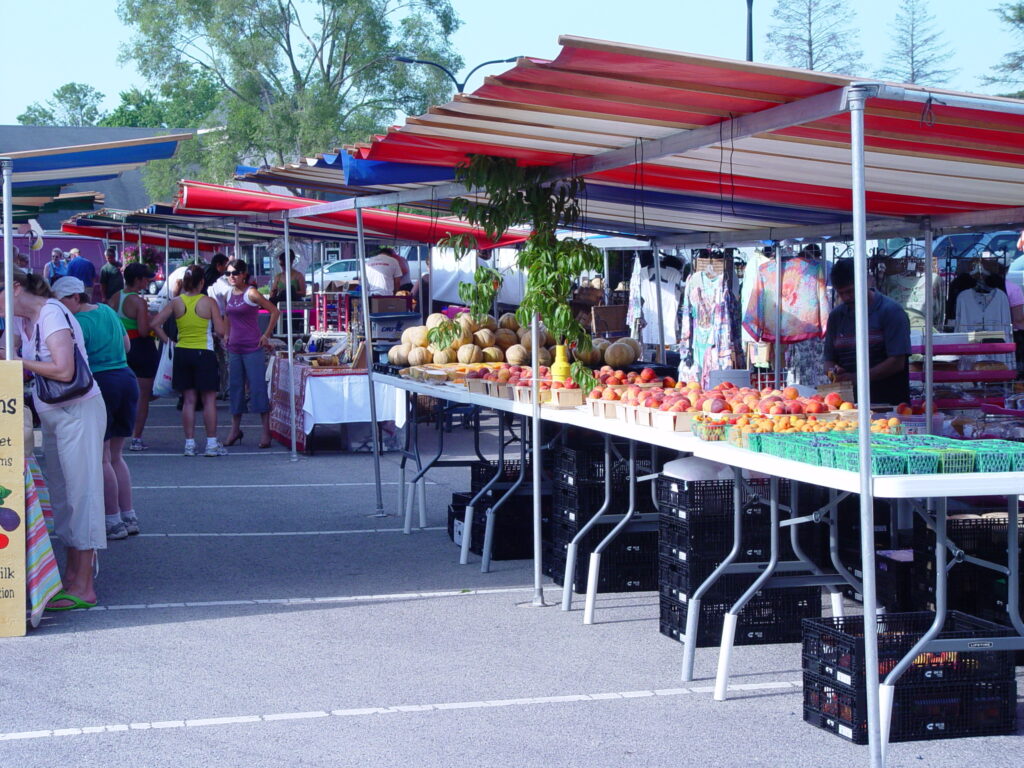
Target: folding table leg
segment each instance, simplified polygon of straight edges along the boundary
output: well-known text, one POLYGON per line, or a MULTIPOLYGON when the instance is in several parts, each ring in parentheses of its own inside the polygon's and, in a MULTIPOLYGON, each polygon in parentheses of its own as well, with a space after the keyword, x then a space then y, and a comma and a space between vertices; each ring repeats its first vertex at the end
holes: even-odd
POLYGON ((572 578, 575 574, 578 546, 589 531, 595 526, 610 507, 612 482, 612 455, 611 438, 607 433, 604 437, 605 470, 604 489, 604 499, 602 505, 596 513, 576 534, 567 547, 565 571, 563 577, 562 611, 571 611, 573 590, 572 578))
MULTIPOLYGON (((499 411, 499 433, 497 466, 495 472, 490 479, 470 500, 465 509, 463 525, 463 536, 460 554, 460 565, 468 564, 472 538, 472 526, 476 506, 490 491, 504 472, 505 443, 503 438, 504 413, 499 411)), ((474 421, 475 432, 474 437, 475 448, 479 457, 479 419, 474 421)))
MULTIPOLYGON (((489 573, 492 554, 495 520, 495 516, 499 510, 519 489, 524 484, 527 462, 527 444, 525 438, 526 433, 524 420, 524 428, 522 434, 520 457, 520 470, 517 479, 493 505, 486 510, 485 535, 482 551, 481 568, 482 573, 489 573)), ((504 444, 498 450, 503 452, 504 444)))

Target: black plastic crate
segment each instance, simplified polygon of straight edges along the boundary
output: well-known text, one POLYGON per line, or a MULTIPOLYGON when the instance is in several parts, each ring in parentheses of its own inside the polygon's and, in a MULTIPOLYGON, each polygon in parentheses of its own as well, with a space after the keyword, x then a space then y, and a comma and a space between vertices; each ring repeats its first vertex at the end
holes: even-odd
MULTIPOLYGON (((662 514, 659 518, 659 533, 660 551, 663 556, 684 561, 694 559, 711 560, 719 563, 729 554, 733 545, 733 524, 731 515, 728 521, 698 516, 688 519, 662 514)), ((752 515, 745 520, 741 535, 741 548, 736 562, 766 562, 770 556, 769 527, 767 518, 752 515)), ((789 550, 787 539, 783 548, 784 552, 789 550)))
MULTIPOLYGON (((559 480, 554 483, 553 494, 556 508, 562 515, 582 524, 592 518, 605 502, 605 488, 603 483, 594 484, 570 483, 559 480)), ((628 511, 629 499, 628 483, 624 481, 613 485, 611 494, 609 514, 623 514, 628 511)), ((637 483, 634 508, 637 513, 652 515, 656 513, 656 507, 648 483, 637 483)))
MULTIPOLYGON (((471 490, 474 494, 480 491, 493 477, 498 467, 496 460, 485 462, 475 461, 471 466, 471 490)), ((520 459, 504 459, 502 475, 492 488, 505 490, 518 480, 521 464, 520 459)), ((533 482, 532 471, 532 463, 527 461, 523 483, 524 493, 532 493, 533 482)))
MULTIPOLYGON (((656 568, 658 560, 658 545, 657 532, 651 523, 638 522, 629 525, 617 535, 602 554, 603 559, 624 563, 652 563, 656 568)), ((599 523, 589 530, 577 547, 578 551, 587 557, 616 525, 609 523, 599 523)), ((552 520, 552 540, 556 548, 564 552, 579 530, 579 526, 556 519, 552 520)))
MULTIPOLYGON (((897 685, 895 689, 889 742, 897 742, 1011 734, 1016 732, 1016 681, 984 681, 923 685, 917 684, 897 685)), ((838 684, 834 680, 804 671, 804 721, 858 744, 867 744, 867 699, 865 690, 838 684)))
MULTIPOLYGON (((863 687, 865 676, 863 615, 805 620, 803 630, 803 647, 804 669, 846 685, 863 687)), ((945 682, 1006 679, 1014 677, 1013 652, 966 652, 922 653, 900 678, 908 683, 933 684, 945 682)), ((882 615, 878 620, 878 644, 879 674, 883 679, 908 652, 933 623, 934 614, 927 612, 882 615)), ((989 637, 1008 637, 1014 634, 1011 629, 956 611, 950 611, 938 639, 963 639, 989 637)))
MULTIPOLYGON (((598 573, 597 593, 646 592, 657 590, 657 573, 655 565, 641 563, 621 563, 609 562, 603 558, 598 573)), ((589 556, 578 558, 576 568, 572 578, 572 589, 575 594, 585 594, 589 575, 589 556)), ((564 585, 565 569, 565 558, 558 560, 554 560, 549 575, 558 586, 564 585)))
POLYGON ((472 494, 467 493, 456 492, 452 494, 452 499, 448 508, 447 525, 447 530, 449 538, 455 542, 454 527, 455 520, 463 521, 465 516, 465 509, 469 502, 472 498, 472 494))
MULTIPOLYGON (((820 616, 821 608, 820 593, 806 590, 781 590, 777 597, 770 599, 752 599, 738 615, 734 645, 756 645, 800 642, 799 620, 808 616, 820 616)), ((724 603, 705 600, 701 604, 697 635, 696 647, 711 647, 720 645, 725 616, 734 601, 724 603)), ((680 641, 685 641, 688 604, 671 598, 662 591, 659 602, 660 608, 659 626, 661 633, 680 641)))

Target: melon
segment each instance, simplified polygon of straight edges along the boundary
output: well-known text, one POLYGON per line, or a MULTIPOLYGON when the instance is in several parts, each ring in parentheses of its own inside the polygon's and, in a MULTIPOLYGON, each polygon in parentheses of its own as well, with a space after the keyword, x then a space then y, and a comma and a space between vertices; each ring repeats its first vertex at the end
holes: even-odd
POLYGON ((447 319, 445 315, 441 313, 434 313, 429 315, 426 322, 426 328, 431 329, 441 324, 447 319))
POLYGON ((411 344, 403 343, 390 348, 388 352, 388 360, 391 365, 400 366, 408 366, 409 354, 413 348, 411 344))
POLYGON ((485 329, 493 332, 497 330, 498 326, 497 322, 493 316, 488 314, 484 316, 482 320, 477 326, 481 329, 485 329))
POLYGON ((457 354, 458 362, 463 363, 478 363, 483 360, 481 347, 475 344, 470 343, 464 345, 459 348, 457 354))
POLYGON ((546 347, 540 347, 537 351, 537 362, 539 366, 550 366, 553 359, 552 354, 546 347))
POLYGON ((601 364, 602 356, 602 351, 595 345, 585 352, 577 348, 574 351, 574 356, 576 360, 590 367, 596 367, 601 364))
POLYGON ((516 344, 508 348, 505 352, 506 361, 514 365, 529 365, 531 360, 530 353, 525 347, 520 344, 516 344))
POLYGON ((412 366, 420 366, 432 362, 434 356, 425 347, 412 347, 408 355, 408 363, 412 366))
POLYGON ((635 360, 640 360, 643 355, 643 348, 639 341, 630 337, 625 337, 617 341, 627 344, 632 347, 635 353, 635 360))
POLYGON ((495 363, 503 362, 505 358, 503 350, 495 345, 482 350, 482 357, 484 362, 495 363))
POLYGON ((411 326, 403 330, 400 343, 415 346, 412 337, 413 332, 419 327, 417 326, 411 326))
POLYGON ((456 362, 456 352, 449 349, 436 352, 433 355, 433 363, 441 365, 448 364, 456 362))
POLYGON ((462 313, 457 316, 456 320, 463 329, 468 331, 471 334, 477 331, 479 327, 477 324, 468 313, 462 313))
POLYGON ((464 324, 461 328, 461 335, 451 343, 451 348, 457 350, 464 345, 471 344, 474 342, 473 334, 464 324))
POLYGON ((495 333, 491 330, 486 328, 482 328, 473 334, 473 342, 483 348, 495 346, 495 333))
POLYGON ((417 326, 409 330, 411 330, 409 341, 413 346, 420 347, 426 347, 429 343, 427 334, 428 330, 426 326, 417 326))
POLYGON ((631 345, 619 341, 612 344, 604 351, 604 362, 614 368, 621 369, 635 362, 637 356, 634 349, 631 345))
POLYGON ((497 323, 499 328, 510 330, 514 332, 519 330, 520 326, 516 318, 514 313, 505 313, 500 316, 497 323))
POLYGON ((597 349, 603 354, 603 353, 611 343, 608 339, 602 338, 593 338, 592 341, 592 346, 597 349))
POLYGON ((516 333, 509 329, 499 328, 494 334, 494 344, 503 350, 519 343, 519 339, 516 333))

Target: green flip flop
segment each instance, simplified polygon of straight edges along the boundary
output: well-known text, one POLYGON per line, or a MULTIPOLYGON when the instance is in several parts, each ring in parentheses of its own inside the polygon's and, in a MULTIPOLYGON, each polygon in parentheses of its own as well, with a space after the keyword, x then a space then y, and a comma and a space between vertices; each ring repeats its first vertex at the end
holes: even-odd
POLYGON ((95 607, 97 602, 89 602, 67 592, 61 591, 51 599, 45 608, 46 611, 66 611, 78 609, 86 609, 95 607), (54 605, 54 603, 62 600, 71 603, 68 605, 54 605))

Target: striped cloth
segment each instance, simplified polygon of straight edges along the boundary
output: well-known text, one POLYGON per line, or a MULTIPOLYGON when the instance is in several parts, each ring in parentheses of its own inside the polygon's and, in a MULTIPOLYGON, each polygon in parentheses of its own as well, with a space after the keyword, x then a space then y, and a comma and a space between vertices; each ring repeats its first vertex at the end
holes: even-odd
POLYGON ((32 477, 47 529, 50 535, 53 535, 53 518, 52 509, 48 487, 43 473, 36 457, 33 455, 26 460, 27 467, 31 472, 32 477))
POLYGON ((37 627, 47 604, 62 588, 58 567, 51 544, 47 526, 50 521, 44 518, 44 510, 39 489, 40 482, 49 507, 48 493, 35 457, 26 458, 25 481, 26 541, 26 564, 27 588, 31 610, 30 620, 32 627, 37 627))

